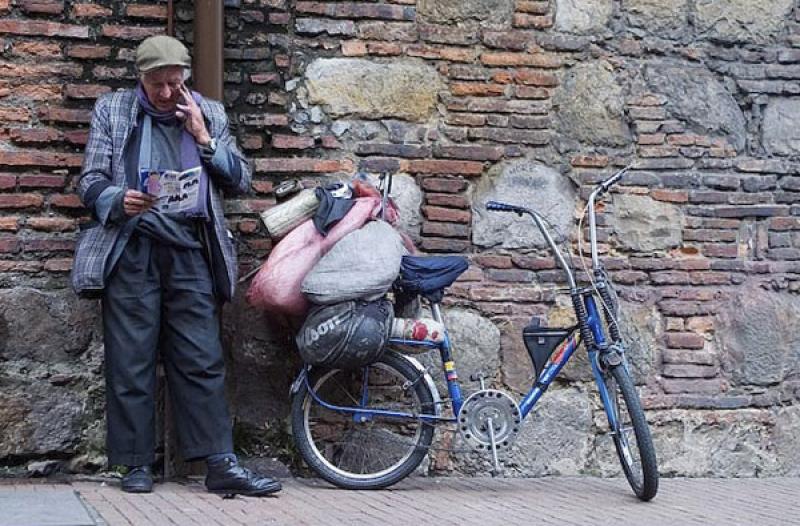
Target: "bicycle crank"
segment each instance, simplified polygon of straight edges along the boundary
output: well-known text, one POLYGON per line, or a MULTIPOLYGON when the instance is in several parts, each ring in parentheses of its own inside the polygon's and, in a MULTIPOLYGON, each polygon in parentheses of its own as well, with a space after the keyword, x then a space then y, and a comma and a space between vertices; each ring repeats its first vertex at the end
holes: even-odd
POLYGON ((469 396, 460 409, 458 417, 459 431, 466 444, 476 451, 491 453, 494 466, 493 474, 500 472, 499 459, 499 453, 508 452, 520 431, 521 415, 518 405, 510 396, 500 391, 491 389, 482 389, 469 396))

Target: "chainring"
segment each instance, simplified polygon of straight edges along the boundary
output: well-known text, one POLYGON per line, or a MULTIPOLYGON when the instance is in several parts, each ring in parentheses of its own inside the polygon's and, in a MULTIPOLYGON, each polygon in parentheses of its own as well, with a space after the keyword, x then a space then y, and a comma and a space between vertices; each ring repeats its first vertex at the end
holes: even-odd
POLYGON ((506 452, 510 449, 520 430, 522 417, 520 410, 515 400, 505 393, 492 389, 483 389, 469 396, 460 409, 458 416, 458 429, 466 444, 475 450, 484 452, 491 451, 492 441, 490 434, 489 420, 491 419, 494 430, 494 441, 497 452, 506 452))

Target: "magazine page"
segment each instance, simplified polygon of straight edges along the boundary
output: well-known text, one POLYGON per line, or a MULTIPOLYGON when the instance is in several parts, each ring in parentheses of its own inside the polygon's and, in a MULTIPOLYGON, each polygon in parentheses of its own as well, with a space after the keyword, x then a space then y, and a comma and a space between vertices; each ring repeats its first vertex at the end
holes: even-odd
POLYGON ((199 195, 201 167, 199 166, 182 172, 163 170, 156 170, 142 169, 140 173, 140 191, 159 197, 154 209, 164 213, 186 212, 197 207, 199 200, 199 195))

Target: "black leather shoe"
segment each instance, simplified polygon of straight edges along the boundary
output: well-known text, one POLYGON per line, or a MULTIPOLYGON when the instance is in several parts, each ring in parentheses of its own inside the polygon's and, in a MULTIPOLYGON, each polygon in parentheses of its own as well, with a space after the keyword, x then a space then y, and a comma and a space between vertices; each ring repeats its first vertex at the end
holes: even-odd
POLYGON ((153 484, 153 478, 151 468, 148 466, 130 466, 127 474, 122 478, 121 487, 123 491, 130 493, 148 493, 152 492, 153 484))
POLYGON ((271 478, 260 475, 240 466, 235 457, 226 457, 219 460, 207 462, 208 472, 205 482, 208 492, 227 495, 263 496, 278 492, 282 489, 280 482, 271 478))

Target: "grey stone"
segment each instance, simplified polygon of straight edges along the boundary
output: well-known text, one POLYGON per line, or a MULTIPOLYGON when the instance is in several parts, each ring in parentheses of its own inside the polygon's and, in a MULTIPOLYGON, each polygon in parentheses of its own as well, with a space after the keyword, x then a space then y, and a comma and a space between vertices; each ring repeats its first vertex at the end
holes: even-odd
MULTIPOLYGON (((659 471, 664 475, 676 475, 696 477, 707 476, 747 477, 777 475, 779 470, 774 451, 769 445, 769 428, 766 411, 747 409, 733 413, 726 411, 672 410, 651 414, 652 435, 659 462, 659 471)), ((611 462, 603 470, 605 474, 612 475, 619 468, 611 462)))
POLYGON ((298 18, 295 22, 295 29, 297 33, 306 34, 316 34, 325 33, 329 35, 340 35, 351 36, 356 34, 356 27, 354 22, 349 20, 343 21, 331 20, 312 18, 298 18))
POLYGON ((583 472, 592 451, 592 406, 587 393, 575 388, 551 388, 545 394, 522 425, 520 434, 505 465, 507 474, 523 476, 562 475, 577 475, 583 472))
POLYGON ((718 317, 717 335, 718 345, 724 366, 736 383, 747 385, 770 385, 779 383, 789 376, 800 375, 800 300, 797 296, 784 293, 766 291, 754 285, 746 285, 730 295, 722 307, 718 317))
MULTIPOLYGON (((443 313, 453 349, 453 358, 462 388, 466 392, 473 391, 479 388, 477 383, 471 383, 469 379, 470 375, 481 372, 487 376, 487 388, 498 375, 500 367, 500 332, 497 326, 491 321, 470 310, 459 308, 449 308, 443 313)), ((441 393, 448 393, 443 377, 441 360, 437 352, 432 352, 418 357, 432 375, 441 393)))
POLYGON ((81 424, 85 414, 85 396, 81 396, 64 387, 55 387, 42 382, 16 380, 0 376, 0 421, 4 423, 0 428, 0 459, 10 456, 31 456, 38 455, 74 453, 81 437, 81 424))
POLYGON ((540 163, 527 159, 519 159, 494 166, 480 182, 473 198, 474 207, 472 223, 474 244, 484 247, 501 246, 505 248, 528 248, 545 246, 545 240, 531 219, 527 216, 520 218, 513 214, 485 211, 484 203, 493 200, 510 203, 532 208, 545 217, 555 228, 549 230, 554 239, 559 240, 568 235, 573 227, 573 212, 576 196, 573 184, 567 177, 540 163))
POLYGON ((417 4, 417 13, 420 19, 426 21, 446 24, 471 20, 477 20, 489 24, 510 26, 515 3, 511 0, 419 0, 417 4))
POLYGON ((555 29, 566 32, 577 33, 594 33, 605 28, 611 16, 613 9, 613 4, 611 0, 556 0, 555 29))
POLYGON ((651 34, 662 37, 680 37, 682 32, 686 31, 688 23, 688 0, 624 0, 623 4, 630 26, 641 28, 651 34))
POLYGON ((346 115, 370 119, 378 119, 387 117, 416 121, 425 120, 434 110, 438 93, 442 85, 439 75, 434 68, 421 61, 411 60, 395 61, 391 63, 379 63, 363 59, 336 58, 326 59, 320 58, 311 63, 306 70, 306 84, 311 104, 324 104, 329 115, 338 117, 346 115))
POLYGON ((672 116, 689 124, 694 131, 703 135, 710 135, 724 138, 739 152, 745 147, 746 125, 744 116, 734 97, 715 77, 707 68, 686 63, 674 63, 652 62, 645 67, 645 75, 648 86, 652 92, 662 95, 667 99, 666 108, 672 116))
POLYGON ((631 140, 630 130, 624 116, 624 104, 622 88, 616 81, 612 66, 604 60, 577 65, 563 75, 562 81, 553 98, 553 110, 555 129, 563 136, 574 141, 600 146, 623 146, 629 144, 631 140))
POLYGON ((230 350, 226 363, 226 378, 231 409, 238 423, 260 429, 266 422, 282 418, 288 413, 288 392, 293 378, 287 373, 297 368, 301 362, 294 343, 293 332, 280 322, 282 318, 268 315, 248 305, 244 298, 245 288, 241 286, 232 303, 224 310, 223 327, 223 346, 230 350))
POLYGON ((98 329, 99 303, 78 299, 71 290, 43 291, 26 287, 16 287, 11 289, 0 291, 0 360, 29 359, 41 363, 50 364, 73 361, 88 349, 92 336, 98 329))
POLYGON ((800 120, 800 102, 792 98, 772 98, 765 109, 762 130, 763 145, 768 152, 775 155, 796 155, 800 153, 800 131, 797 125, 800 120))
POLYGON ((674 205, 654 200, 648 196, 617 194, 613 196, 614 212, 610 222, 616 237, 616 241, 624 248, 644 253, 672 248, 680 244, 683 220, 681 209, 674 205))
POLYGON ((422 192, 413 177, 407 174, 395 174, 393 178, 391 196, 398 208, 399 212, 399 226, 400 230, 406 233, 415 243, 419 243, 421 239, 420 235, 422 220, 421 207, 423 199, 422 192))
POLYGON ((783 31, 794 4, 793 0, 764 0, 756 3, 750 0, 697 0, 695 6, 695 25, 699 35, 715 40, 726 42, 740 42, 763 43, 771 41, 783 31))
POLYGON ((775 410, 775 425, 773 433, 773 439, 779 464, 781 465, 781 475, 796 476, 800 475, 800 434, 796 433, 800 426, 800 406, 794 405, 789 407, 783 407, 775 410))

